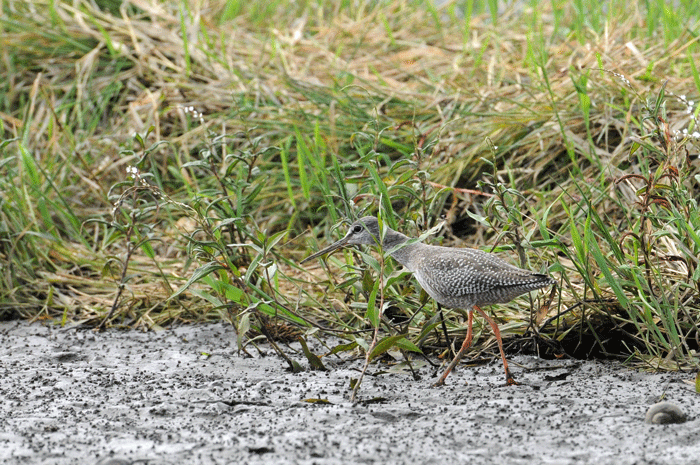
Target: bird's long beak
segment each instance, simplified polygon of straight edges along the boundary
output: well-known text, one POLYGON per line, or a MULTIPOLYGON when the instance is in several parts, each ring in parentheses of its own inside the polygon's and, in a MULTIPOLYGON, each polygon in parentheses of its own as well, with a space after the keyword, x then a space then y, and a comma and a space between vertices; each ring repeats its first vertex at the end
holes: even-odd
POLYGON ((323 249, 307 257, 298 263, 303 264, 313 259, 328 253, 330 253, 343 246, 348 242, 349 238, 350 237, 346 236, 338 241, 323 249))

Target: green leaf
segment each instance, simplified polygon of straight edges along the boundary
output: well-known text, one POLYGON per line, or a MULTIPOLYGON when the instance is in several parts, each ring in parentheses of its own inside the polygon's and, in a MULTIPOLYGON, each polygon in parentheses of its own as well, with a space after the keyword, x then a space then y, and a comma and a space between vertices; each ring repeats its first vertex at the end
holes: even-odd
POLYGON ((365 316, 371 323, 375 328, 379 326, 379 310, 376 304, 377 296, 380 286, 379 287, 380 281, 378 278, 375 282, 367 304, 367 310, 365 316))
POLYGON ((586 257, 587 255, 586 248, 579 232, 577 228, 577 224, 572 214, 569 213, 570 230, 572 243, 578 259, 581 266, 584 266, 587 261, 586 257))
POLYGON ((294 193, 294 189, 292 185, 288 159, 289 155, 289 148, 287 144, 284 145, 280 151, 280 154, 285 182, 287 186, 288 196, 292 205, 292 210, 296 211, 297 207, 295 198, 294 193))
POLYGON ((608 284, 612 289, 623 308, 628 308, 629 302, 628 298, 620 285, 619 280, 614 277, 610 269, 610 263, 603 255, 598 245, 596 240, 589 240, 589 246, 590 252, 601 271, 605 277, 608 284))
MULTIPOLYGON (((384 353, 389 350, 393 347, 397 346, 398 341, 405 339, 405 334, 400 334, 396 335, 388 336, 379 341, 368 356, 368 360, 372 360, 376 357, 384 353)), ((407 343, 410 341, 406 341, 407 343)))
POLYGON ((430 320, 425 323, 420 333, 416 339, 420 345, 424 340, 433 330, 441 324, 440 313, 436 312, 430 319, 430 320))
POLYGON ((630 155, 633 155, 641 146, 642 145, 637 142, 633 142, 630 149, 630 155))
POLYGON ((375 281, 372 275, 368 270, 364 270, 361 276, 362 291, 365 293, 371 293, 375 285, 375 281))
POLYGON ((271 236, 267 237, 266 244, 265 243, 267 252, 268 251, 275 247, 275 246, 281 239, 285 237, 288 232, 287 230, 283 230, 276 233, 271 236))
POLYGON ((687 49, 688 61, 694 81, 696 89, 700 89, 700 75, 697 68, 695 63, 695 59, 693 55, 690 47, 687 49))
POLYGON ((307 176, 306 165, 306 159, 309 152, 308 148, 298 128, 295 128, 297 153, 297 159, 299 174, 299 179, 301 183, 304 198, 308 200, 310 199, 310 184, 307 176))
POLYGON ((195 160, 197 161, 192 161, 185 163, 180 168, 184 168, 195 167, 209 169, 211 165, 207 162, 202 160, 195 160))
POLYGON ((329 353, 328 355, 332 355, 336 354, 340 352, 345 352, 353 350, 357 347, 358 347, 358 343, 355 341, 349 343, 336 345, 329 353))
POLYGON ((396 346, 401 349, 404 350, 413 352, 422 353, 422 350, 409 340, 405 338, 403 338, 396 342, 396 346))
POLYGON ((215 230, 217 230, 225 227, 240 220, 242 219, 238 217, 230 217, 222 220, 216 225, 215 230))
POLYGON ((190 289, 190 293, 206 301, 211 303, 216 308, 224 306, 220 299, 203 290, 197 289, 190 289))
POLYGON ((248 305, 248 300, 246 299, 246 295, 244 291, 238 287, 231 284, 219 278, 215 278, 211 275, 203 277, 202 282, 210 286, 216 292, 223 295, 228 300, 243 305, 248 305))
POLYGON ((216 261, 212 261, 205 264, 198 268, 184 285, 168 298, 167 301, 169 301, 173 299, 181 294, 186 290, 194 283, 214 272, 221 269, 224 269, 223 265, 216 261))
POLYGON ((243 342, 246 334, 250 329, 251 325, 250 324, 250 313, 246 312, 240 317, 237 327, 237 336, 238 334, 237 341, 238 349, 241 350, 243 349, 243 342))
POLYGON ((299 373, 304 372, 304 371, 303 367, 295 360, 290 360, 292 359, 288 360, 291 366, 287 369, 293 373, 299 373))
POLYGON ((154 259, 156 255, 156 254, 151 244, 150 245, 150 240, 146 240, 139 244, 140 249, 143 251, 146 256, 152 259, 154 259))
POLYGON ((391 204, 391 197, 388 192, 386 186, 377 169, 373 163, 368 163, 367 166, 371 176, 373 179, 373 185, 377 188, 379 192, 380 202, 382 205, 385 213, 385 217, 393 215, 393 208, 391 204))
POLYGON ((312 370, 327 371, 327 369, 324 365, 320 358, 312 352, 310 350, 304 338, 300 336, 298 339, 302 347, 303 352, 310 364, 312 370))
POLYGON ((29 152, 24 144, 19 144, 19 149, 22 157, 23 167, 25 171, 29 178, 30 183, 34 186, 37 187, 41 186, 41 182, 38 169, 35 160, 29 152))
POLYGON ((251 279, 256 271, 259 264, 263 257, 259 253, 253 257, 250 263, 244 277, 244 283, 251 283, 251 279))

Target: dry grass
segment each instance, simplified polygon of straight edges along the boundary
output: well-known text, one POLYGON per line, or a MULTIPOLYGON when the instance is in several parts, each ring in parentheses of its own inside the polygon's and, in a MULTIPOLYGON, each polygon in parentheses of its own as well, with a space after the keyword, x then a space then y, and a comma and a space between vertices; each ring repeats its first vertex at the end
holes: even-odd
MULTIPOLYGON (((668 140, 662 130, 697 130, 683 100, 666 94, 659 118, 646 119, 663 86, 676 95, 698 96, 698 9, 689 3, 674 20, 638 6, 619 15, 599 11, 579 12, 566 2, 504 8, 495 18, 487 11, 463 21, 458 1, 442 7, 396 1, 374 6, 320 2, 271 6, 215 1, 181 3, 134 0, 112 7, 106 2, 16 2, 2 1, 0 120, 3 130, 0 253, 3 315, 99 323, 117 300, 117 314, 125 324, 154 327, 177 320, 230 319, 240 331, 256 320, 241 317, 253 311, 269 312, 307 328, 307 335, 343 330, 362 347, 366 305, 378 267, 365 267, 360 274, 335 260, 328 275, 300 270, 293 262, 307 253, 298 235, 311 225, 325 243, 331 224, 364 208, 386 212, 395 226, 415 235, 447 216, 445 244, 494 245, 519 252, 523 267, 546 268, 561 280, 561 292, 546 312, 536 316, 526 297, 498 311, 506 334, 523 336, 522 348, 552 353, 637 354, 639 359, 697 366, 699 297, 698 248, 691 229, 699 226, 690 209, 698 191, 697 140, 668 140), (135 184, 124 176, 127 165, 139 166, 144 181, 166 194, 133 198, 113 217, 113 202, 135 184), (205 263, 213 273, 174 298, 167 299, 205 263), (535 332, 531 318, 541 324, 561 312, 561 316, 535 332), (644 182, 630 174, 656 177, 644 192, 644 182), (633 140, 650 143, 633 154, 633 140), (456 187, 496 196, 463 194, 456 187)), ((401 311, 411 314, 419 308, 418 290, 406 276, 391 281, 384 292, 401 311)), ((434 311, 429 305, 411 323, 409 339, 423 333, 434 311)), ((439 344, 433 331, 420 341, 427 347, 439 344)))

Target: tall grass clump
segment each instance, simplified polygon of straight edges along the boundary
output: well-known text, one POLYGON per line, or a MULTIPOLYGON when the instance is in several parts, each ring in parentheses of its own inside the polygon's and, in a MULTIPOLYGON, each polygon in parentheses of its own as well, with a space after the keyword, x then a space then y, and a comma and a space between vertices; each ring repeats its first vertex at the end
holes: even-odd
MULTIPOLYGON (((632 172, 616 177, 610 199, 621 212, 604 216, 594 210, 587 200, 582 210, 586 226, 584 235, 572 234, 582 273, 592 296, 600 297, 606 288, 614 294, 616 304, 622 311, 616 319, 622 330, 628 335, 623 342, 627 351, 655 366, 666 363, 697 365, 700 288, 698 261, 700 254, 700 225, 697 207, 698 176, 692 153, 696 152, 700 141, 694 104, 685 97, 668 94, 665 83, 656 93, 645 98, 635 93, 637 101, 635 123, 637 134, 632 135, 629 156, 634 162, 632 172), (668 106, 674 106, 677 111, 670 112, 668 106), (616 223, 617 232, 610 226, 616 223)), ((631 85, 626 78, 622 78, 623 84, 631 85)))
POLYGON ((72 177, 65 160, 58 160, 42 165, 37 162, 38 155, 29 148, 26 138, 6 139, 0 146, 5 150, 15 152, 12 156, 8 155, 3 158, 1 168, 4 172, 0 185, 3 195, 0 199, 0 233, 3 262, 0 292, 0 299, 3 316, 9 317, 17 314, 25 318, 37 317, 37 310, 43 311, 56 306, 61 307, 62 295, 45 282, 57 279, 55 272, 60 272, 66 265, 80 267, 84 259, 72 249, 64 244, 62 238, 67 236, 76 238, 80 247, 86 247, 87 241, 80 232, 81 224, 72 205, 75 193, 61 188, 65 181, 64 177, 72 177))

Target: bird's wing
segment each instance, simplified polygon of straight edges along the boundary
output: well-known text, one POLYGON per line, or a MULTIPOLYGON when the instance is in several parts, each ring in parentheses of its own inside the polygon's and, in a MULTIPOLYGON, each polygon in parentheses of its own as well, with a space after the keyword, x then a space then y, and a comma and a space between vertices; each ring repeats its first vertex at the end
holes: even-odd
POLYGON ((439 302, 447 306, 465 307, 471 305, 501 302, 510 296, 509 300, 528 290, 522 287, 541 281, 543 276, 519 268, 507 263, 495 255, 475 249, 460 249, 432 246, 425 249, 412 263, 415 276, 426 292, 439 302))

